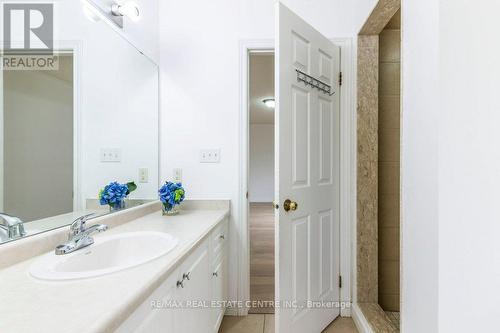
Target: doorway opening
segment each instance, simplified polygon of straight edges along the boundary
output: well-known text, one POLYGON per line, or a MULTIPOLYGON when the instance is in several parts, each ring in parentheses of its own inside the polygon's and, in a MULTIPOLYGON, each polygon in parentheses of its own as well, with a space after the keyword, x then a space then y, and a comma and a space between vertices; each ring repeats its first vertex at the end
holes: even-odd
POLYGON ((275 190, 275 181, 274 177, 275 167, 274 138, 274 52, 266 51, 264 52, 251 52, 249 56, 248 79, 248 117, 249 121, 248 168, 248 227, 250 243, 250 298, 252 305, 249 310, 250 313, 274 313, 273 302, 275 298, 275 241, 275 215, 273 203, 275 190))
MULTIPOLYGON (((0 210, 27 222, 72 212, 75 204, 73 197, 76 176, 74 172, 75 168, 75 104, 74 56, 73 51, 59 50, 54 53, 57 57, 57 66, 50 68, 16 70, 4 69, 0 71, 0 137, 0 199, 0 210), (37 191, 26 191, 27 188, 42 188, 45 194, 41 197, 37 191)), ((44 55, 32 55, 36 58, 44 59, 44 55)))
MULTIPOLYGON (((274 203, 274 249, 263 253, 280 253, 273 258, 274 264, 274 292, 268 299, 292 300, 307 296, 308 289, 313 290, 315 299, 328 298, 340 305, 337 309, 322 311, 306 311, 299 314, 303 324, 325 328, 338 315, 349 317, 351 302, 351 226, 355 217, 353 204, 355 197, 352 168, 355 164, 355 105, 352 92, 353 87, 352 42, 349 38, 327 39, 290 11, 280 4, 280 10, 293 21, 300 23, 309 39, 323 45, 315 47, 313 55, 303 51, 306 44, 297 39, 295 53, 290 45, 280 44, 285 52, 274 51, 274 40, 244 40, 240 42, 240 67, 239 180, 238 219, 235 226, 239 237, 235 239, 238 247, 237 298, 246 305, 237 309, 229 309, 226 316, 245 316, 251 312, 253 318, 263 321, 265 329, 276 322, 280 331, 304 331, 303 327, 295 326, 289 327, 292 315, 297 317, 292 308, 276 307, 273 314, 257 314, 259 306, 248 301, 260 301, 255 292, 258 284, 253 280, 256 248, 259 244, 251 225, 250 206, 255 202, 250 193, 250 107, 254 98, 250 96, 250 59, 257 54, 275 54, 274 67, 278 67, 277 56, 287 55, 280 63, 284 70, 275 68, 274 75, 291 74, 282 79, 287 81, 282 94, 276 95, 276 120, 284 123, 275 124, 275 142, 280 134, 296 137, 289 138, 280 136, 280 142, 289 143, 284 146, 274 142, 275 149, 293 146, 292 150, 275 150, 275 176, 274 203), (298 79, 299 68, 334 91, 329 95, 317 85, 313 87, 298 79), (320 196, 320 200, 310 200, 311 196, 302 193, 312 187, 329 194, 331 187, 338 195, 332 201, 326 195, 320 196), (278 237, 278 226, 284 226, 287 237, 278 237), (310 257, 315 271, 309 276, 307 263, 310 257), (321 223, 311 222, 312 229, 305 227, 311 220, 321 218, 321 223), (297 103, 296 113, 291 111, 290 100, 297 103), (278 106, 287 111, 277 118, 278 106), (308 208, 313 208, 312 218, 307 218, 308 208), (283 159, 278 173, 278 156, 283 159), (308 231, 312 231, 312 241, 308 241, 308 231), (279 238, 293 244, 278 243, 279 238), (297 157, 295 166, 291 165, 294 158, 290 154, 297 157), (301 56, 294 61, 301 63, 293 64, 293 56, 301 56), (276 185, 288 184, 286 190, 276 185), (309 69, 302 68, 304 64, 311 64, 309 69), (319 321, 310 316, 323 316, 319 321), (314 61, 308 62, 308 56, 314 57, 314 61), (294 249, 290 250, 290 245, 298 245, 294 249), (333 202, 337 207, 329 209, 333 202), (288 254, 285 260, 277 260, 288 254), (292 295, 295 286, 297 296, 292 295), (282 157, 284 151, 289 155, 282 157), (304 95, 312 96, 308 100, 304 95)), ((290 41, 297 37, 293 30, 288 27, 282 31, 293 36, 282 36, 281 40, 290 41)), ((234 324, 245 319, 232 319, 225 322, 234 324)), ((263 103, 266 95, 257 100, 263 103)), ((274 80, 278 88, 278 75, 274 80)), ((268 202, 261 205, 273 206, 268 202)))

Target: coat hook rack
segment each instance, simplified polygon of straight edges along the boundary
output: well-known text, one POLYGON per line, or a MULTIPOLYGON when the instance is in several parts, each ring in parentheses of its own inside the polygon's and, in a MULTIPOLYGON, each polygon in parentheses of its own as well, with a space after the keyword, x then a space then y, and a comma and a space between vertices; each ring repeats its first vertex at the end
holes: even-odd
POLYGON ((331 91, 333 90, 332 89, 330 85, 323 82, 297 69, 296 68, 297 78, 297 82, 304 82, 304 83, 307 87, 308 85, 319 90, 320 91, 330 96, 331 96, 336 93, 331 91))

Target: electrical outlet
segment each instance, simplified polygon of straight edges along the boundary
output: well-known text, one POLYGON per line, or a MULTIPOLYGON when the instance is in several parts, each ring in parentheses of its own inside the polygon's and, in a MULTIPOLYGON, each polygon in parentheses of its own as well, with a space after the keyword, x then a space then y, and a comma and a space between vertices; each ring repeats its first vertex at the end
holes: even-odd
POLYGON ((174 168, 173 171, 173 181, 177 183, 181 183, 182 181, 182 169, 178 168, 174 168))
POLYGON ((117 148, 101 148, 100 153, 100 158, 101 162, 121 162, 121 149, 117 148))
POLYGON ((203 163, 219 163, 220 161, 220 149, 202 149, 204 150, 200 150, 200 162, 203 163))
POLYGON ((147 168, 140 168, 139 171, 139 183, 148 183, 149 179, 148 174, 149 173, 147 168))

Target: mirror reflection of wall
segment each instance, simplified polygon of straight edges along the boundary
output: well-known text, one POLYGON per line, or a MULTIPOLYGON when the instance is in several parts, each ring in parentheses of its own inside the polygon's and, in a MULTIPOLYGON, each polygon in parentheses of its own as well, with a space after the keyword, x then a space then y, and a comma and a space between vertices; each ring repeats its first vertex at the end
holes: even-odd
POLYGON ((74 184, 73 163, 74 156, 73 145, 74 141, 73 122, 73 53, 59 54, 59 65, 57 70, 7 70, 3 72, 3 143, 3 163, 0 168, 3 168, 3 199, 0 203, 2 211, 20 218, 26 222, 61 214, 73 212, 73 188, 74 184))

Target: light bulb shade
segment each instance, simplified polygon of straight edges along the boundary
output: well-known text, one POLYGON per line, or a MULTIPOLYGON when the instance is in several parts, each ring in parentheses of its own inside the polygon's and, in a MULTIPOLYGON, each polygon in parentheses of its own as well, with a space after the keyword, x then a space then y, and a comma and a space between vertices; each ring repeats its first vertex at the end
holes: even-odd
POLYGON ((112 5, 111 11, 113 15, 118 16, 126 16, 131 19, 131 20, 136 21, 140 18, 140 11, 138 6, 133 2, 129 1, 123 4, 116 4, 112 5))
POLYGON ((267 99, 262 100, 263 103, 269 108, 270 108, 274 109, 275 107, 275 99, 271 98, 267 99))

